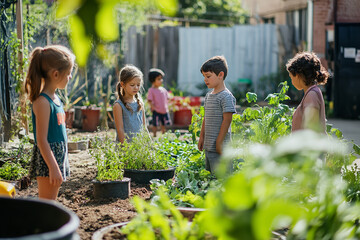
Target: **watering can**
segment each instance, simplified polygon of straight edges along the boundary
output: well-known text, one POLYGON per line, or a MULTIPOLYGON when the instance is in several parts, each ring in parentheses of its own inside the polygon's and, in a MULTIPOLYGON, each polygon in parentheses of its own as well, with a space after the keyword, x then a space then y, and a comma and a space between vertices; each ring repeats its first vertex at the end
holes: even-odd
POLYGON ((15 190, 15 186, 12 184, 7 182, 1 181, 0 182, 0 196, 14 197, 16 192, 15 190))

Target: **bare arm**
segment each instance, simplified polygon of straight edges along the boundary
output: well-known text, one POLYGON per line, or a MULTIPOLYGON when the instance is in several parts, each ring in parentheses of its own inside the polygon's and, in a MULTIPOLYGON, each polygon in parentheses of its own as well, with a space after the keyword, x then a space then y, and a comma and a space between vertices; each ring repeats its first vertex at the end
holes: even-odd
POLYGON ((232 117, 233 113, 231 112, 227 112, 223 113, 223 120, 220 129, 219 134, 216 141, 216 150, 220 155, 222 152, 222 148, 223 142, 227 133, 232 120, 232 117))
POLYGON ((304 109, 303 121, 303 125, 304 129, 311 129, 315 131, 319 131, 321 129, 319 115, 319 109, 309 106, 304 109))
POLYGON ((205 127, 205 116, 202 123, 202 125, 199 139, 198 148, 201 152, 203 149, 204 143, 205 127))
POLYGON ((116 103, 115 105, 114 103, 113 110, 114 120, 118 137, 118 140, 122 143, 124 143, 125 137, 124 127, 123 122, 123 114, 122 109, 120 105, 121 104, 116 103))
POLYGON ((154 105, 152 101, 150 100, 148 100, 149 106, 150 104, 151 111, 154 111, 154 105))
POLYGON ((50 113, 50 105, 46 98, 41 96, 36 100, 34 101, 33 106, 33 111, 36 117, 36 127, 37 125, 36 132, 37 144, 40 150, 40 152, 45 162, 49 169, 49 181, 51 185, 58 186, 63 182, 63 178, 61 174, 60 169, 53 153, 48 142, 47 138, 49 125, 50 113))

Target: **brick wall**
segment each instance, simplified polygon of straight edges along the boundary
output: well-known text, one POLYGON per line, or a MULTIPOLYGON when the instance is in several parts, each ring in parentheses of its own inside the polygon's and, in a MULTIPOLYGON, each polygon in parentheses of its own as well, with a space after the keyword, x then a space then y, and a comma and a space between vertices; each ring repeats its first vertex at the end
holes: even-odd
MULTIPOLYGON (((327 25, 325 24, 328 18, 329 11, 331 8, 332 0, 316 0, 314 3, 313 30, 313 50, 320 58, 324 66, 327 67, 327 63, 325 58, 326 30, 333 30, 335 25, 327 25)), ((337 17, 336 22, 341 23, 360 22, 360 0, 337 0, 337 5, 336 12, 337 17)))
POLYGON ((328 28, 332 28, 332 26, 326 26, 325 23, 327 19, 329 10, 330 10, 330 0, 316 0, 315 2, 314 0, 313 22, 313 51, 320 57, 322 64, 326 67, 327 67, 327 63, 325 59, 325 51, 326 33, 326 29, 328 28))
POLYGON ((359 23, 360 21, 360 0, 337 0, 337 22, 340 23, 359 23))

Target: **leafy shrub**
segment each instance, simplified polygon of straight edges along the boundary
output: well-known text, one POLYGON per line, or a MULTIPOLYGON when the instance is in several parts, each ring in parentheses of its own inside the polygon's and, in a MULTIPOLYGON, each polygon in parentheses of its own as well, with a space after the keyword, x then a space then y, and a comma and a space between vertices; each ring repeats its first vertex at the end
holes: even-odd
POLYGON ((11 180, 18 180, 27 175, 31 157, 32 155, 32 150, 28 147, 29 143, 29 136, 24 136, 20 141, 19 147, 11 150, 7 150, 0 148, 0 159, 3 164, 0 168, 0 179, 11 180))
POLYGON ((215 238, 204 232, 202 228, 199 227, 200 218, 196 216, 191 223, 187 218, 183 217, 179 210, 172 204, 166 194, 160 192, 157 198, 153 199, 152 203, 149 203, 136 196, 133 199, 133 203, 136 209, 137 214, 126 226, 121 229, 121 233, 127 235, 127 239, 131 239, 135 240, 140 239, 177 239, 181 240, 190 239, 206 239, 210 240, 215 238))
MULTIPOLYGON (((356 205, 346 203, 344 193, 347 184, 342 181, 339 173, 333 173, 324 162, 324 153, 329 153, 336 157, 344 154, 345 146, 336 140, 329 139, 325 136, 309 131, 299 131, 289 136, 282 138, 273 146, 258 144, 243 145, 240 151, 236 151, 247 161, 242 170, 229 177, 224 183, 223 187, 217 190, 213 190, 206 195, 205 205, 208 210, 203 213, 203 227, 217 237, 224 239, 270 239, 272 230, 282 228, 289 229, 286 239, 358 239, 359 227, 356 223, 359 215, 360 207, 356 205)), ((228 149, 224 151, 232 152, 237 149, 228 149)))
POLYGON ((28 170, 23 168, 20 163, 6 162, 0 169, 0 179, 9 180, 18 180, 22 178, 24 176, 28 174, 28 170))
POLYGON ((99 181, 106 181, 123 180, 123 169, 124 165, 122 161, 122 155, 120 150, 119 152, 119 146, 114 142, 107 136, 103 138, 96 136, 92 141, 92 149, 90 149, 90 154, 94 157, 96 161, 97 173, 96 179, 99 181))
POLYGON ((171 160, 171 156, 161 151, 158 151, 155 144, 147 131, 142 131, 133 137, 131 141, 124 141, 124 143, 119 145, 120 146, 119 150, 121 157, 122 161, 124 164, 124 168, 130 169, 145 170, 159 170, 168 168, 168 164, 171 160))
POLYGON ((168 134, 168 133, 161 136, 157 141, 158 150, 166 154, 170 154, 174 157, 172 160, 177 167, 175 178, 167 181, 159 180, 151 180, 151 187, 155 195, 159 189, 167 194, 171 200, 176 206, 197 207, 204 207, 204 198, 210 188, 218 186, 219 184, 211 174, 205 168, 204 153, 198 150, 197 144, 193 143, 190 135, 185 135, 180 138, 180 134, 168 134))

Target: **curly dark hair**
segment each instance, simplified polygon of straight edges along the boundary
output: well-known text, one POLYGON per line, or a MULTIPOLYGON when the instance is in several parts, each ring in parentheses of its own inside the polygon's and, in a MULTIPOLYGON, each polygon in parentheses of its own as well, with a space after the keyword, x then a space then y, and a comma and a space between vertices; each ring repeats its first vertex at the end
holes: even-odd
POLYGON ((311 52, 301 52, 296 54, 293 58, 288 61, 286 65, 286 70, 294 76, 299 74, 304 80, 305 86, 310 86, 316 84, 322 85, 326 83, 330 75, 327 71, 321 64, 320 60, 315 53, 311 52))

